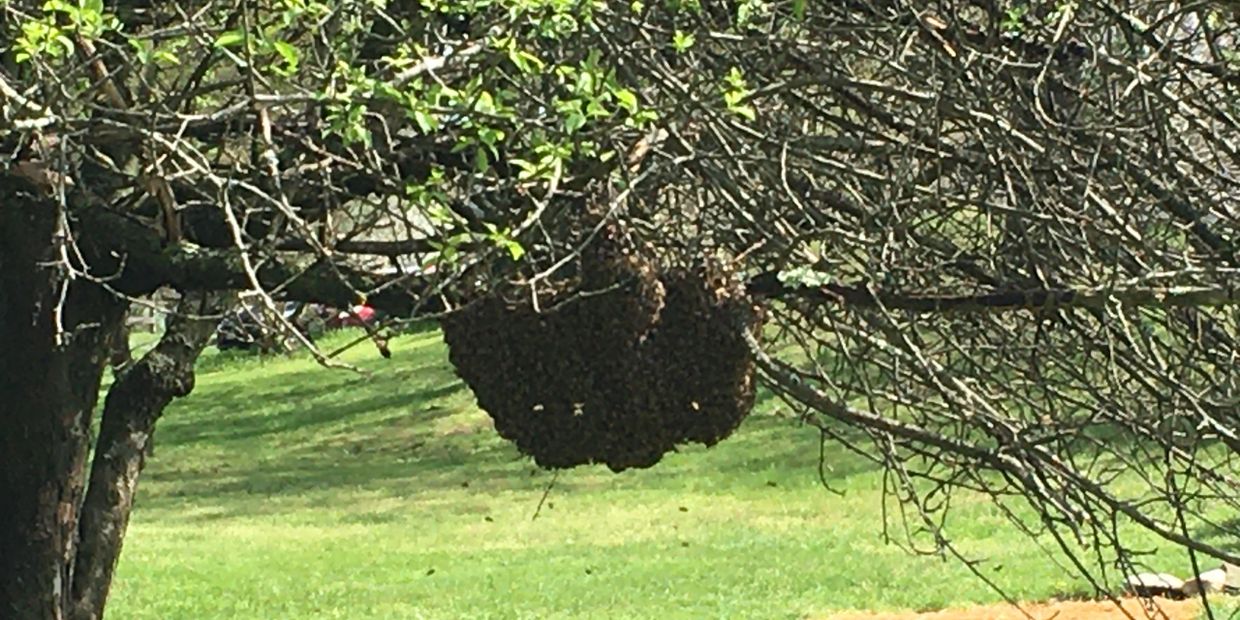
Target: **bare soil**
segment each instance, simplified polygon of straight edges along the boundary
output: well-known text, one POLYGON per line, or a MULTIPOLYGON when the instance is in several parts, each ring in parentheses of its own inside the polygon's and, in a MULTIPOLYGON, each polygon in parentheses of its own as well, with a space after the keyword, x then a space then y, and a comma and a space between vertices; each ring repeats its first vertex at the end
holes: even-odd
POLYGON ((930 612, 847 612, 823 616, 822 619, 839 620, 1026 620, 1031 617, 1037 620, 1105 620, 1125 618, 1167 620, 1196 620, 1202 617, 1203 608, 1199 600, 1176 601, 1165 599, 1156 599, 1149 601, 1130 598, 1123 601, 1124 612, 1109 601, 1055 601, 1036 603, 1021 603, 1023 611, 1005 603, 1001 604, 942 610, 930 612))

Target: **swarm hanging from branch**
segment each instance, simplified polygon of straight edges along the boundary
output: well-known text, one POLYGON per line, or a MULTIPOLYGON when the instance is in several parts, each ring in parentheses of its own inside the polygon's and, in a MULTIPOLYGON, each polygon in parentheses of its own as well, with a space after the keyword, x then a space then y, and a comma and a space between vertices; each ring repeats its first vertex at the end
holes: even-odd
POLYGON ((709 260, 692 267, 661 271, 626 240, 616 226, 610 225, 581 253, 576 276, 557 283, 546 296, 510 301, 498 295, 486 296, 447 316, 442 323, 452 365, 475 393, 480 407, 492 417, 498 432, 544 468, 565 468, 601 462, 614 471, 652 466, 678 445, 693 442, 711 446, 731 434, 754 406, 754 361, 743 337, 745 329, 756 335, 764 315, 725 269, 709 260))

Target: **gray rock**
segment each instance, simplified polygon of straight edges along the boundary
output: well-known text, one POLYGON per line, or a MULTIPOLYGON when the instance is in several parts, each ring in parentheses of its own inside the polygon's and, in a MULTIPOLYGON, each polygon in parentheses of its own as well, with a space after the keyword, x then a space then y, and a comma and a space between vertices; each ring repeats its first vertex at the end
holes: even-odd
POLYGON ((1135 595, 1144 597, 1159 596, 1182 596, 1183 592, 1184 582, 1175 576, 1163 573, 1141 573, 1126 577, 1126 586, 1135 595))
POLYGON ((1224 563, 1223 568, 1226 574, 1225 589, 1229 591, 1240 591, 1240 566, 1228 563, 1224 563))
POLYGON ((1197 596, 1203 591, 1207 593, 1218 592, 1223 590, 1227 582, 1228 575, 1224 566, 1216 569, 1210 570, 1202 573, 1195 578, 1184 582, 1181 589, 1185 595, 1190 597, 1197 596))

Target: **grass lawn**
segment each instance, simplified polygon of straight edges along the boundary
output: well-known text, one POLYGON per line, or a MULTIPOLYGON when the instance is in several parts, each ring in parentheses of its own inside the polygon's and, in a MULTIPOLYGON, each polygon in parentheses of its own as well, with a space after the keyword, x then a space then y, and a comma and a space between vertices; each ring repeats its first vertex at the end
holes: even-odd
MULTIPOLYGON (((343 357, 374 372, 371 376, 325 370, 307 359, 240 357, 211 352, 204 356, 195 393, 170 407, 156 434, 156 452, 141 482, 138 503, 113 590, 108 615, 117 619, 502 618, 796 618, 848 609, 931 609, 1002 600, 958 562, 914 555, 883 542, 880 511, 881 474, 866 462, 829 444, 830 480, 843 496, 824 491, 817 479, 818 433, 779 415, 779 403, 766 399, 733 438, 711 449, 691 448, 669 456, 656 468, 615 475, 598 466, 560 473, 537 520, 532 518, 552 475, 537 469, 497 436, 449 366, 437 331, 395 339, 391 361, 360 345, 343 357)), ((998 510, 984 502, 961 497, 949 528, 956 541, 969 555, 988 559, 981 570, 1019 599, 1035 600, 1089 590, 1006 525, 998 510)), ((1166 571, 1185 573, 1183 559, 1166 549, 1166 571)), ((323 347, 330 350, 355 334, 333 336, 323 347)))

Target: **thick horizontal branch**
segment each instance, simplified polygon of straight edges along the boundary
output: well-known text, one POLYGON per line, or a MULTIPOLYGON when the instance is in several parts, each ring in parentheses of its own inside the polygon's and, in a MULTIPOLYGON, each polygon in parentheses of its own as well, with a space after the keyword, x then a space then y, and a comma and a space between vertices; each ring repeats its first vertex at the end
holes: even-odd
MULTIPOLYGON (((93 274, 118 291, 132 295, 148 294, 163 286, 171 286, 183 291, 247 290, 252 286, 242 262, 241 251, 237 249, 209 249, 187 245, 163 246, 155 231, 138 222, 103 208, 87 208, 75 212, 76 223, 90 230, 107 230, 110 234, 88 235, 80 242, 89 255, 93 274)), ((330 264, 320 260, 310 262, 308 253, 299 262, 296 257, 278 256, 255 257, 259 282, 279 299, 313 302, 343 307, 358 303, 358 293, 365 294, 367 303, 386 312, 401 315, 440 310, 424 293, 432 288, 428 279, 408 276, 374 274, 341 264, 330 264)))
MULTIPOLYGON (((409 239, 392 241, 356 240, 340 241, 331 246, 332 251, 343 254, 366 255, 395 257, 426 253, 436 251, 442 248, 430 239, 409 239)), ((310 244, 303 239, 289 239, 278 244, 275 249, 279 251, 311 251, 310 244)), ((477 244, 467 243, 455 247, 461 251, 468 251, 477 248, 477 244)))
POLYGON ((927 313, 993 312, 1019 310, 1069 308, 1090 308, 1101 309, 1111 304, 1134 307, 1202 307, 1240 305, 1240 290, 1231 286, 1203 286, 1104 288, 1051 288, 993 292, 970 295, 914 295, 886 292, 870 286, 851 286, 834 283, 818 286, 789 285, 781 282, 776 272, 766 272, 751 279, 747 286, 749 293, 760 299, 781 299, 798 298, 823 303, 864 308, 881 308, 927 313))
MULTIPOLYGON (((966 295, 913 295, 883 291, 873 286, 832 283, 820 286, 785 284, 776 272, 765 272, 749 280, 747 290, 758 299, 803 299, 818 303, 930 313, 997 312, 1003 311, 1066 308, 1103 308, 1112 304, 1134 307, 1202 307, 1240 305, 1240 290, 1230 286, 1201 286, 1106 288, 1058 288, 1003 291, 966 295)), ((134 294, 145 294, 167 284, 183 290, 243 290, 251 287, 242 265, 240 251, 232 248, 208 249, 191 246, 161 247, 159 237, 145 225, 103 208, 89 208, 75 213, 80 222, 93 230, 109 230, 113 234, 88 236, 98 260, 97 273, 113 273, 117 289, 134 294)), ((263 285, 280 291, 280 298, 340 305, 355 303, 358 292, 368 293, 369 303, 392 313, 407 314, 424 308, 422 292, 429 288, 429 282, 407 276, 381 276, 346 266, 318 261, 302 266, 272 255, 261 262, 258 272, 263 285), (390 285, 395 278, 405 278, 396 286, 390 285)), ((430 249, 429 242, 412 240, 391 242, 375 241, 341 242, 340 252, 409 254, 430 249)))

